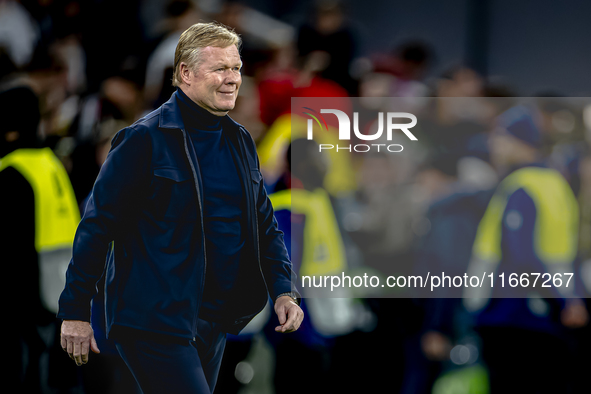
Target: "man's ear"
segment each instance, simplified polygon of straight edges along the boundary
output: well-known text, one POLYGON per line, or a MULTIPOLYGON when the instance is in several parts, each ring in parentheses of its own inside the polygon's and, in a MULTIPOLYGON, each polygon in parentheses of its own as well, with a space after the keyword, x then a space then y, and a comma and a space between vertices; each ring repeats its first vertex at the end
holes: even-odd
POLYGON ((194 76, 194 75, 191 69, 187 63, 183 62, 181 62, 179 66, 179 74, 182 82, 185 84, 190 86, 193 80, 194 76))

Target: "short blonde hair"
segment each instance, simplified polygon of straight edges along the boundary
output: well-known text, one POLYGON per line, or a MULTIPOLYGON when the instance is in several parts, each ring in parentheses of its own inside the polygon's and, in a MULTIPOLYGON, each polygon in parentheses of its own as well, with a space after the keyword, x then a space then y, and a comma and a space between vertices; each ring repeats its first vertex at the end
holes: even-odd
POLYGON ((225 48, 231 45, 235 45, 240 51, 242 41, 239 35, 232 29, 218 22, 212 22, 208 23, 198 23, 193 25, 183 32, 180 37, 175 51, 174 68, 172 86, 179 86, 182 81, 180 77, 180 63, 184 62, 194 69, 198 66, 200 61, 199 54, 203 48, 210 46, 225 48))

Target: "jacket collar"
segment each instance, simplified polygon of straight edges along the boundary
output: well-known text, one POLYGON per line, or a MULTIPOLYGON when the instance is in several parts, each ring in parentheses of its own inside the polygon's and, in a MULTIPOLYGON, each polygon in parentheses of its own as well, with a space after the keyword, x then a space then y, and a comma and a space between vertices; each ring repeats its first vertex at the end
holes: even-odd
MULTIPOLYGON (((178 91, 176 89, 168 101, 163 104, 160 108, 159 128, 168 129, 184 129, 184 123, 182 119, 180 108, 177 102, 178 91)), ((223 124, 238 128, 243 128, 243 126, 232 119, 229 115, 225 115, 222 120, 223 124)))
POLYGON ((163 104, 160 108, 161 114, 160 112, 159 126, 160 128, 169 129, 183 129, 184 125, 181 114, 179 106, 177 102, 177 97, 178 93, 176 90, 171 96, 169 100, 163 104))

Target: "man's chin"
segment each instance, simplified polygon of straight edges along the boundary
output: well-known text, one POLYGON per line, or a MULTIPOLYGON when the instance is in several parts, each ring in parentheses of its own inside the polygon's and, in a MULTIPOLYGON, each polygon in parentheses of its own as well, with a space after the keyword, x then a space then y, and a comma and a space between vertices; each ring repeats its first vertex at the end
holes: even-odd
POLYGON ((220 111, 221 112, 227 112, 235 108, 235 102, 232 103, 227 103, 216 106, 216 110, 220 111))

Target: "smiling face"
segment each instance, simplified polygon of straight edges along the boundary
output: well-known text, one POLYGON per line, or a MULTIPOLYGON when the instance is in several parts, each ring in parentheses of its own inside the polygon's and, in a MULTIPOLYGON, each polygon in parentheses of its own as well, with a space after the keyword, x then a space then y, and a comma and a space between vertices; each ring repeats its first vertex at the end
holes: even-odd
POLYGON ((199 62, 194 68, 184 62, 180 63, 180 77, 182 82, 179 86, 187 96, 200 106, 215 115, 222 116, 234 108, 239 89, 242 81, 240 71, 242 63, 238 49, 234 44, 224 48, 209 46, 201 49, 199 55, 199 62))

